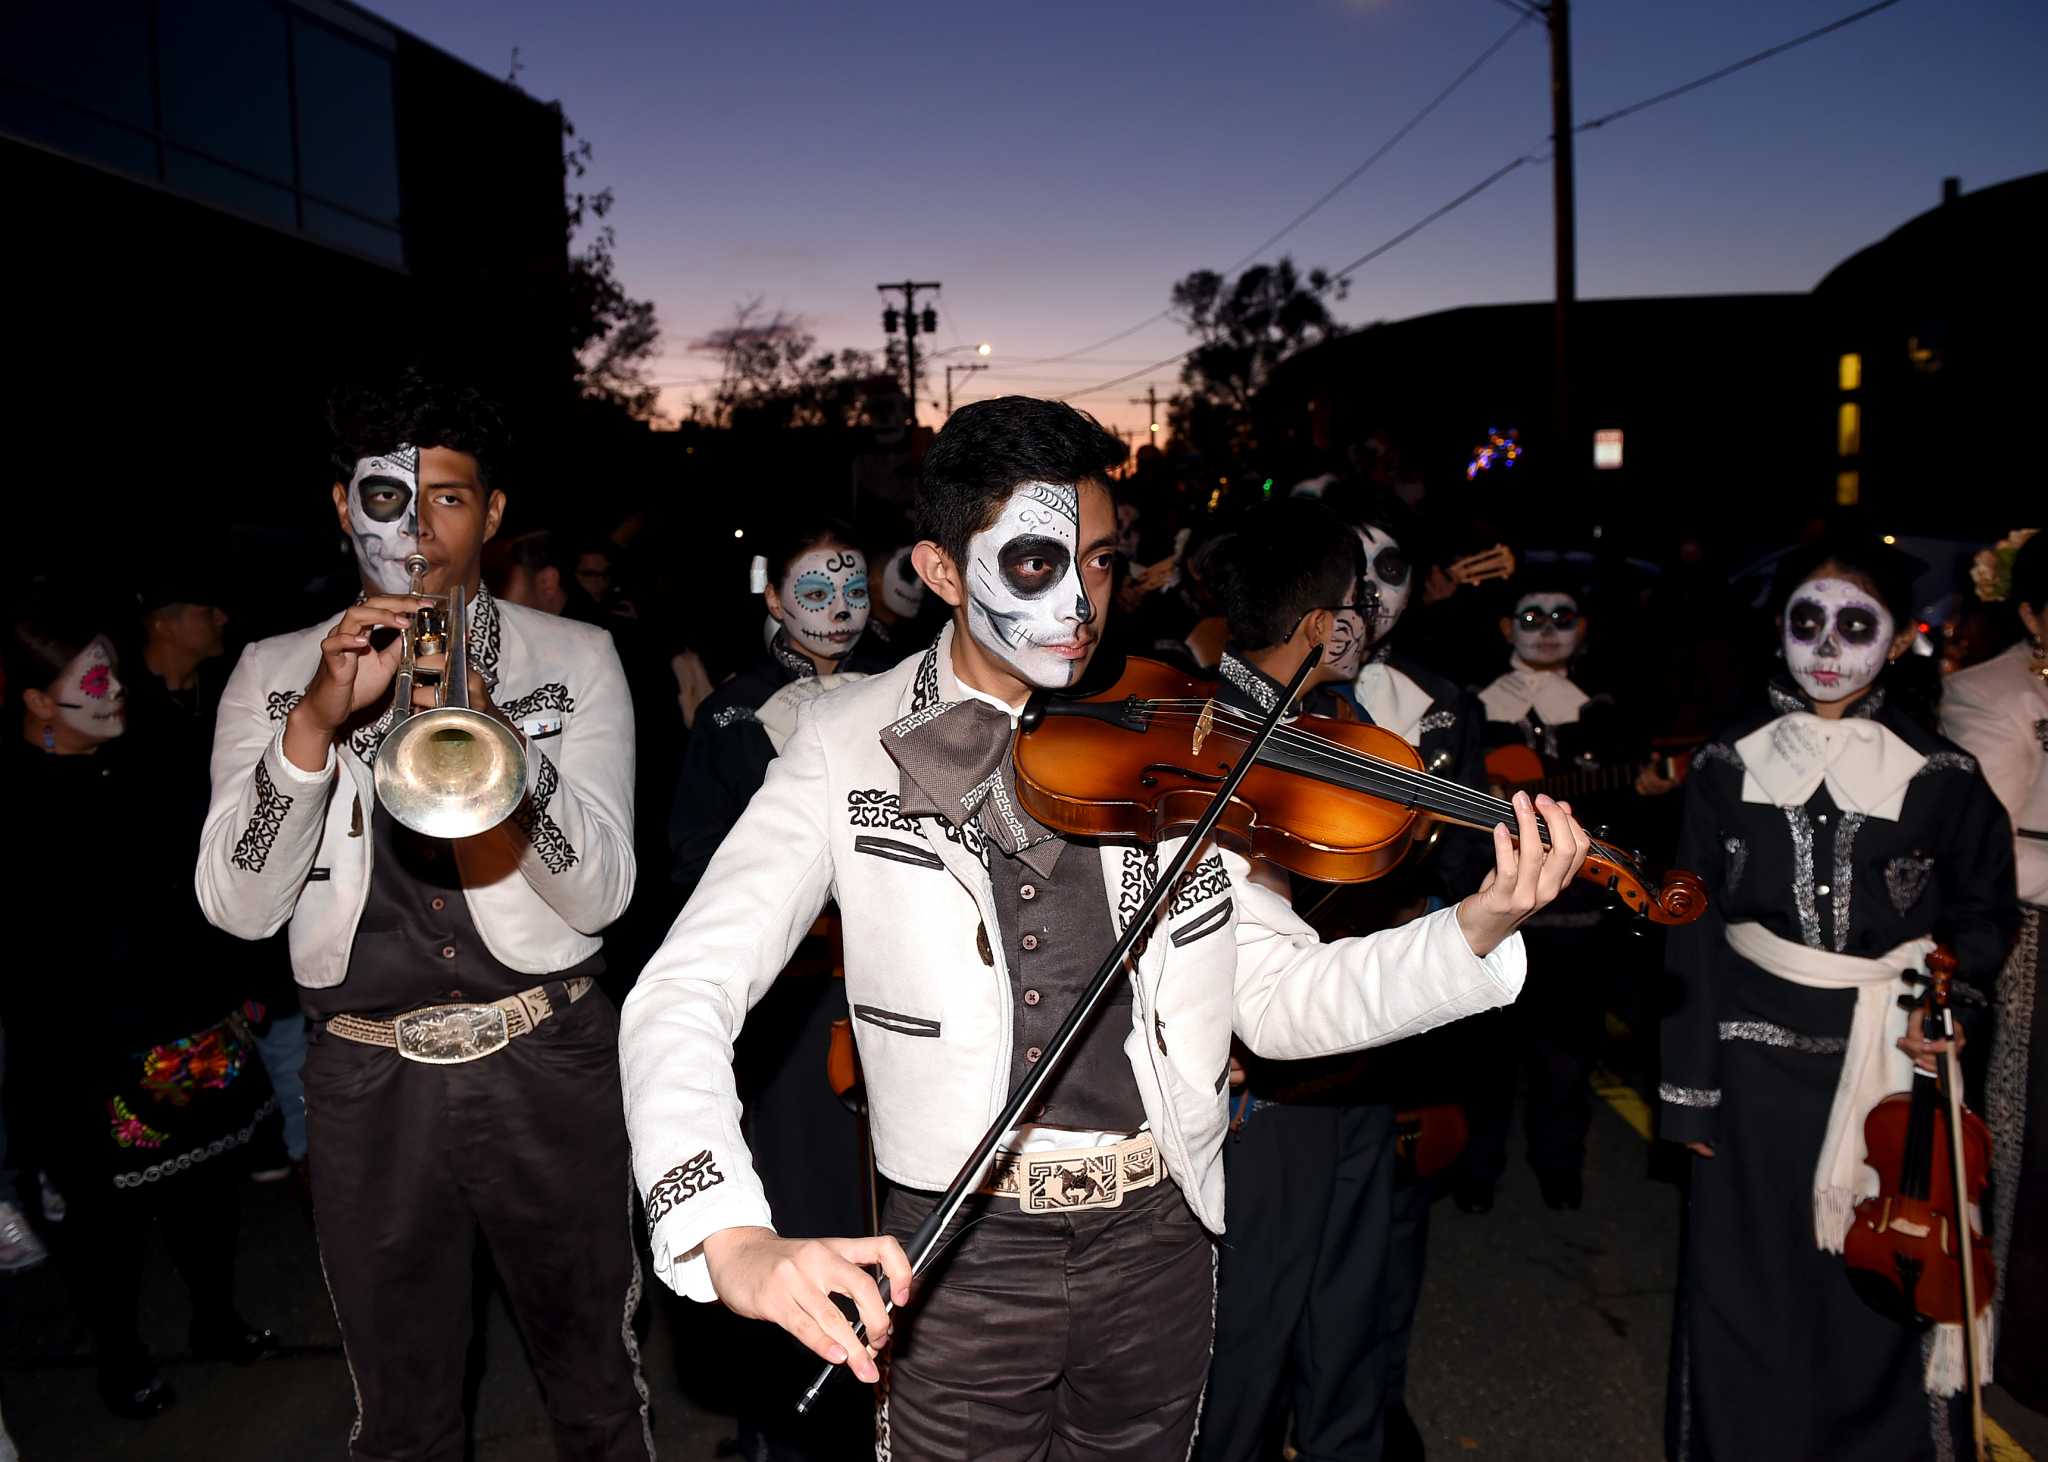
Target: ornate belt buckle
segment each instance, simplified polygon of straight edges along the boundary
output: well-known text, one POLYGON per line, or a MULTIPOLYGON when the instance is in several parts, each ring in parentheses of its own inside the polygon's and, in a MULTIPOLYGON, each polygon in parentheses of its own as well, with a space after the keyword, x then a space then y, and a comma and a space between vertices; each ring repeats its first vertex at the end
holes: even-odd
POLYGON ((394 1022, 398 1053, 404 1058, 427 1064, 459 1064, 479 1059, 502 1049, 510 1039, 506 1011, 494 1005, 461 1005, 434 1006, 399 1016, 394 1022))
POLYGON ((1064 1155, 1025 1156, 1021 1208, 1031 1213, 1061 1213, 1120 1207, 1122 1199, 1122 1165, 1115 1149, 1064 1155))

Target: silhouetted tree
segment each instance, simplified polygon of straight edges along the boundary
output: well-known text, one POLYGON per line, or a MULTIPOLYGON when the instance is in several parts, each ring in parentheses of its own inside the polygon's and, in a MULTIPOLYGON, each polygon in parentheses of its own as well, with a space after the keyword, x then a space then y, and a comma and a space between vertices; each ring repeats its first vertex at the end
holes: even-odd
POLYGON ((716 355, 720 360, 720 379, 709 400, 693 409, 693 420, 737 430, 777 430, 795 427, 864 427, 901 414, 900 370, 862 350, 816 353, 816 339, 799 317, 780 310, 768 312, 757 298, 737 306, 730 323, 691 343, 691 350, 716 355))
POLYGON ((654 414, 657 392, 647 373, 661 335, 653 302, 630 297, 617 272, 615 231, 607 219, 615 201, 611 188, 587 193, 574 185, 586 175, 593 151, 590 141, 578 138, 572 122, 562 113, 565 175, 571 184, 566 191, 566 232, 569 250, 569 346, 577 389, 591 403, 613 407, 641 420, 654 414))
POLYGON ((1277 365, 1295 351, 1344 332, 1327 309, 1326 299, 1342 299, 1348 286, 1316 268, 1303 281, 1291 259, 1284 257, 1276 263, 1255 265, 1231 280, 1212 270, 1194 271, 1172 287, 1172 309, 1199 341, 1182 365, 1183 390, 1171 400, 1169 419, 1175 440, 1214 464, 1240 460, 1252 447, 1250 405, 1277 365))

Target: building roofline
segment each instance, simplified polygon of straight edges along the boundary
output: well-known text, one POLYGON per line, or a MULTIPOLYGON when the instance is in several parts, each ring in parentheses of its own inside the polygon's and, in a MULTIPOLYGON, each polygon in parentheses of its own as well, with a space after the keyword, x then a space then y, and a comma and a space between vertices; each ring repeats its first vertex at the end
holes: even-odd
POLYGON ((559 112, 559 102, 539 98, 513 82, 489 72, 405 27, 352 0, 282 0, 283 4, 315 18, 325 20, 366 39, 381 40, 374 32, 380 32, 393 39, 402 38, 408 45, 420 48, 493 84, 527 104, 559 112))

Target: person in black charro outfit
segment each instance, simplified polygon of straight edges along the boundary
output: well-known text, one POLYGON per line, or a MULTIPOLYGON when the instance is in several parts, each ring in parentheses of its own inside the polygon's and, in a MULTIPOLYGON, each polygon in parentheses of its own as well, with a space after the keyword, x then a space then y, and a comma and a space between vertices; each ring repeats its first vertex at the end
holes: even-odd
POLYGON ((241 937, 262 937, 289 923, 293 965, 315 1033, 305 1069, 312 1192, 324 1266, 358 1398, 350 1452, 366 1460, 460 1457, 474 1250, 485 1240, 538 1376, 560 1457, 610 1462, 653 1455, 633 1321, 642 1290, 615 1056, 616 1012, 598 985, 603 930, 624 911, 633 889, 633 714, 619 659, 605 631, 498 601, 480 588, 481 550, 503 514, 504 426, 477 395, 409 377, 390 390, 342 397, 335 406, 334 507, 361 567, 364 596, 335 621, 257 643, 245 651, 223 698, 213 757, 213 796, 195 878, 208 917, 241 937), (386 729, 399 645, 378 643, 421 606, 407 592, 406 560, 414 552, 428 559, 425 593, 465 589, 472 705, 513 728, 524 747, 525 786, 510 818, 479 834, 447 842, 400 828, 375 793, 371 770, 386 729))
POLYGON ((204 811, 204 784, 196 766, 130 738, 171 732, 162 726, 125 734, 125 697, 112 645, 87 616, 56 607, 30 613, 11 627, 5 643, 7 681, 21 725, 4 752, 5 782, 30 836, 8 841, 0 876, 27 935, 4 995, 11 1085, 27 1145, 68 1200, 59 1249, 94 1338, 102 1397, 119 1414, 144 1418, 173 1404, 174 1391, 155 1368, 136 1326, 149 1228, 158 1227, 192 1294, 192 1349, 200 1358, 251 1362, 275 1350, 276 1338, 242 1320, 235 1307, 233 1277, 239 1199, 250 1139, 276 1107, 242 1012, 246 966, 232 942, 206 926, 182 872, 204 811), (66 982, 66 970, 85 971, 86 986, 66 982))
MULTIPOLYGON (((1894 549, 1842 537, 1789 556, 1774 597, 1783 629, 1784 670, 1768 686, 1769 705, 1726 728, 1693 757, 1677 863, 1703 877, 1711 899, 1705 917, 1668 932, 1666 964, 1676 986, 1662 1029, 1659 1135, 1694 1152, 1668 1411, 1669 1454, 1680 1462, 1802 1462, 1815 1457, 1916 1460, 1955 1455, 1950 1400, 1961 1382, 1960 1327, 1912 1328, 1876 1312, 1857 1295, 1840 1252, 1856 1198, 1876 1192, 1878 1175, 1861 1161, 1863 1119, 1876 1099, 1911 1082, 1911 1057, 1931 1069, 1933 1045, 1907 1029, 1900 975, 1939 940, 1958 957, 1961 981, 1987 994, 2003 962, 2016 917, 2011 827, 1973 759, 1902 712, 1889 694, 1887 666, 1912 644, 1911 572, 1894 549)), ((1958 1001, 1967 1035, 1974 1007, 1958 1001)))

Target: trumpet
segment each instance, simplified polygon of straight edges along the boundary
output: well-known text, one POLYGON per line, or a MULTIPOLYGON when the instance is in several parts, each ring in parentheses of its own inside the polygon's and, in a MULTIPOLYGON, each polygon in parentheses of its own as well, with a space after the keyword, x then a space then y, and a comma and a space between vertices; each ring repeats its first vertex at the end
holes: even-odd
POLYGON ((525 796, 526 772, 524 745, 509 725, 471 707, 464 589, 458 584, 443 595, 423 595, 422 586, 429 564, 417 553, 406 560, 412 595, 440 601, 417 610, 405 630, 389 725, 375 758, 373 780, 379 801, 401 825, 431 837, 453 839, 474 836, 501 824, 525 796), (419 655, 445 653, 434 707, 417 710, 413 703, 419 655))

